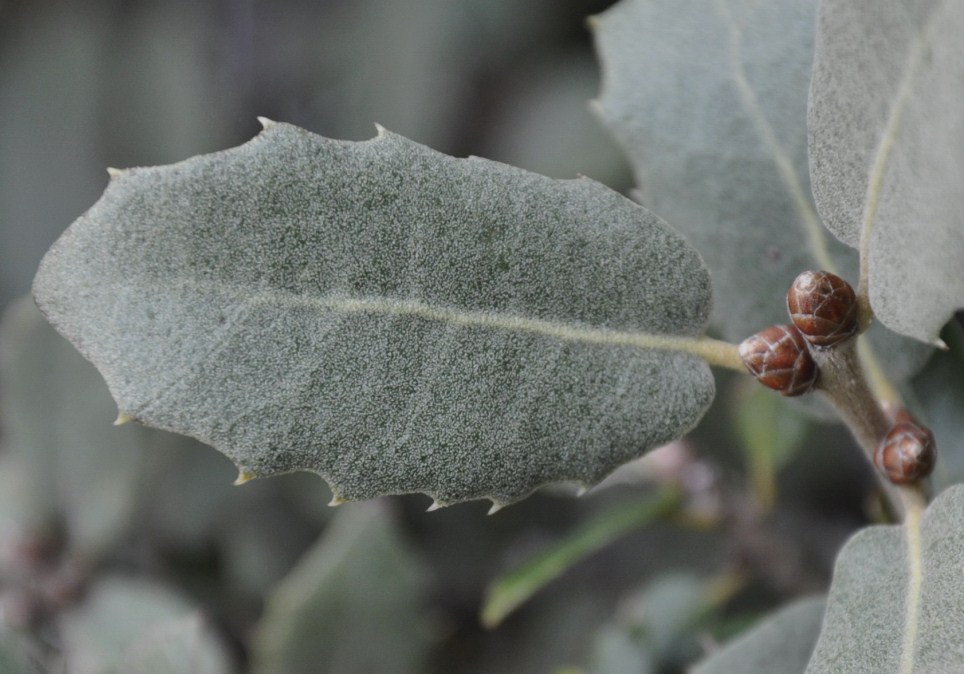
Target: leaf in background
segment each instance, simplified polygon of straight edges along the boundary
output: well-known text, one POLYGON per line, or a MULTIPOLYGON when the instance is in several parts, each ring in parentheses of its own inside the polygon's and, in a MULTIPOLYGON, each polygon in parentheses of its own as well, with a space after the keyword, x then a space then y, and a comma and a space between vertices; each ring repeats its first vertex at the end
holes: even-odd
POLYGON ((622 625, 608 624, 598 630, 586 672, 593 674, 654 674, 658 671, 655 659, 649 649, 633 634, 622 625))
POLYGON ((133 426, 118 428, 109 425, 117 410, 102 380, 93 367, 50 327, 28 297, 10 306, 0 325, 0 384, 4 458, 20 477, 17 487, 20 528, 41 536, 64 520, 72 552, 92 559, 108 548, 130 525, 143 475, 146 447, 157 432, 133 426))
POLYGON ((934 432, 938 455, 938 459, 932 478, 938 490, 964 481, 964 379, 964 326, 953 320, 941 335, 949 347, 949 351, 937 351, 927 367, 913 379, 913 390, 917 403, 912 409, 917 417, 934 432))
POLYGON ((84 601, 58 618, 66 669, 70 674, 110 674, 115 672, 131 647, 146 648, 144 640, 150 640, 152 631, 173 621, 182 620, 195 614, 197 609, 178 594, 164 587, 147 581, 108 576, 100 580, 88 593, 84 601))
POLYGON ((726 576, 708 582, 690 574, 675 572, 659 576, 626 597, 619 606, 616 617, 597 632, 590 670, 615 674, 620 671, 659 671, 663 668, 676 669, 693 658, 696 647, 695 635, 706 615, 729 597, 742 583, 734 577, 726 576), (620 664, 628 669, 619 670, 620 664), (637 654, 633 658, 633 646, 637 654))
POLYGON ((0 618, 0 674, 41 674, 45 671, 40 662, 40 658, 35 647, 23 637, 15 632, 6 628, 2 623, 2 618, 0 618))
POLYGON ((525 563, 498 579, 487 588, 481 618, 482 623, 489 628, 497 626, 510 614, 539 590, 579 561, 603 548, 617 538, 664 516, 677 507, 680 497, 675 491, 666 490, 652 496, 645 501, 620 506, 585 523, 561 540, 525 561, 525 563))
POLYGON ((783 406, 780 399, 753 380, 742 379, 735 383, 738 387, 732 399, 732 411, 735 429, 741 439, 749 475, 755 494, 762 507, 771 508, 776 500, 776 475, 780 468, 799 448, 806 433, 808 420, 796 406, 783 406))
POLYGON ((964 661, 964 585, 961 574, 961 561, 964 557, 964 487, 956 486, 945 491, 927 508, 922 517, 911 517, 902 525, 871 527, 856 534, 841 551, 836 564, 823 625, 807 674, 847 674, 851 672, 913 672, 935 674, 959 672, 964 661))
POLYGON ((803 674, 819 634, 826 601, 821 597, 798 600, 774 613, 706 659, 692 670, 692 674, 803 674))
POLYGON ((159 623, 149 629, 127 648, 116 671, 127 674, 227 674, 232 670, 225 650, 198 614, 159 623))
POLYGON ((783 292, 801 270, 833 265, 821 225, 810 202, 806 158, 806 109, 816 1, 812 0, 779 0, 751 3, 728 0, 624 0, 596 18, 595 35, 603 72, 599 111, 630 157, 642 202, 680 229, 703 255, 712 272, 714 288, 714 319, 728 339, 739 341, 769 324, 788 322, 783 292))
MULTIPOLYGON (((595 35, 603 71, 599 113, 624 148, 633 166, 641 202, 682 231, 706 260, 714 281, 714 322, 728 340, 739 341, 768 325, 788 322, 784 293, 801 270, 826 269, 856 281, 857 255, 825 233, 811 198, 807 159, 807 94, 810 79, 816 0, 776 0, 750 3, 731 0, 624 0, 595 19, 595 35)), ((879 330, 870 337, 882 365, 893 378, 904 379, 922 366, 931 350, 879 330)))
POLYGON ((956 308, 964 305, 964 238, 961 234, 961 214, 964 209, 964 94, 961 83, 964 78, 964 4, 937 0, 880 3, 873 0, 836 0, 821 3, 809 112, 811 172, 817 205, 829 229, 842 241, 860 250, 872 308, 883 324, 899 332, 931 343, 956 308))
POLYGON ((510 503, 549 481, 572 479, 592 484, 626 461, 681 435, 695 424, 713 397, 713 380, 703 358, 675 349, 701 350, 708 342, 699 339, 709 307, 709 281, 700 259, 676 233, 647 211, 588 180, 556 181, 485 160, 449 158, 388 132, 362 144, 328 140, 289 125, 269 124, 264 133, 241 147, 165 167, 128 170, 113 180, 101 200, 72 226, 44 258, 34 292, 48 319, 100 368, 122 411, 146 423, 197 437, 218 447, 236 462, 244 475, 262 476, 302 469, 318 472, 347 500, 420 490, 445 503, 483 497, 510 503))
POLYGON ((380 502, 344 506, 320 540, 269 598, 252 646, 252 674, 327 672, 337 674, 378 672, 387 674, 423 671, 431 640, 431 626, 426 624, 423 610, 429 583, 428 573, 397 531, 389 511, 380 502))

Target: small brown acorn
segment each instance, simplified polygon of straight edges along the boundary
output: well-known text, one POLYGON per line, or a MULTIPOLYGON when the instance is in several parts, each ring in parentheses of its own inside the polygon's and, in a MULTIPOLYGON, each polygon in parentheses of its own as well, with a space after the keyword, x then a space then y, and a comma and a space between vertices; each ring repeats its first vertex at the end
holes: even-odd
POLYGON ((818 369, 800 332, 792 325, 776 325, 768 328, 744 340, 739 347, 739 353, 747 369, 764 385, 777 391, 785 396, 797 396, 806 393, 812 389, 816 382, 818 374, 818 369))
POLYGON ((806 271, 797 276, 787 294, 787 307, 794 324, 811 344, 819 348, 830 348, 854 335, 858 330, 856 294, 850 284, 835 274, 823 271, 806 271))
POLYGON ((936 447, 933 434, 930 430, 919 424, 907 415, 902 415, 902 419, 895 423, 879 445, 874 456, 875 465, 895 484, 907 484, 915 482, 928 476, 932 471, 936 462, 936 447))

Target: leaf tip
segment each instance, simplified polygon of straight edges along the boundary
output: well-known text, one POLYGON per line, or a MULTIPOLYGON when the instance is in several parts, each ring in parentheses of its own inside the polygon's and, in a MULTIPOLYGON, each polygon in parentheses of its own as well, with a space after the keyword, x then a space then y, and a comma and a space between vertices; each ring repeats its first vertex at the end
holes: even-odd
POLYGON ((377 123, 374 124, 377 132, 376 138, 381 138, 385 136, 389 133, 387 129, 383 126, 377 123))
POLYGON ((931 342, 933 346, 945 352, 950 350, 950 348, 939 336, 931 342))
POLYGON ((575 496, 578 498, 580 498, 586 495, 589 491, 589 486, 583 484, 578 485, 575 496))
POLYGON ((277 124, 275 121, 263 116, 257 116, 257 120, 261 125, 263 130, 266 130, 273 126, 277 124))
POLYGON ((117 416, 113 422, 113 426, 122 426, 134 421, 134 417, 131 416, 119 410, 117 416))
POLYGON ((240 486, 247 483, 255 477, 252 473, 251 473, 242 469, 239 472, 237 477, 233 484, 236 486, 240 486))
POLYGON ((106 170, 110 178, 114 178, 119 177, 123 172, 122 170, 117 168, 111 167, 107 167, 106 170))
POLYGON ((331 499, 327 505, 330 507, 336 507, 344 504, 348 502, 348 500, 336 494, 334 494, 331 499))
POLYGON ((434 498, 432 504, 427 508, 426 512, 433 512, 445 507, 445 504, 435 499, 434 498))
POLYGON ((492 505, 486 514, 490 516, 498 512, 506 506, 506 504, 493 500, 492 505))

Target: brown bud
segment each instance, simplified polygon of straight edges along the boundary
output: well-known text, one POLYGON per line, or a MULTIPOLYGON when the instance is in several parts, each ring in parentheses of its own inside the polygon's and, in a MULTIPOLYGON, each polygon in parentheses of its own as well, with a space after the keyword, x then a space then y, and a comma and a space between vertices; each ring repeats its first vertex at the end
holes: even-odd
POLYGON ((875 453, 874 460, 876 465, 888 478, 893 484, 906 484, 915 482, 928 476, 932 471, 936 462, 936 448, 933 435, 930 430, 912 420, 900 420, 893 426, 879 445, 875 453))
POLYGON ((812 389, 817 379, 818 369, 800 332, 793 325, 778 325, 769 327, 745 340, 740 344, 739 353, 747 369, 764 385, 777 391, 785 396, 796 396, 806 393, 812 389))
POLYGON ((794 281, 787 294, 787 306, 791 319, 795 325, 811 344, 820 348, 829 348, 849 338, 857 332, 857 302, 854 290, 845 280, 831 273, 823 271, 807 271, 800 274, 794 281))

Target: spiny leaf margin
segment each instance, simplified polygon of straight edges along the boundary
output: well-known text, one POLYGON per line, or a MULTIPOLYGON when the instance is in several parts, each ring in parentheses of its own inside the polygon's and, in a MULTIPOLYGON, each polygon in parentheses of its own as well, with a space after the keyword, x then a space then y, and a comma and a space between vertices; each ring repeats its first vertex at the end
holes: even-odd
POLYGON ((498 505, 519 499, 543 483, 571 479, 593 484, 622 463, 691 429, 713 398, 713 381, 705 362, 692 354, 642 347, 674 336, 697 337, 704 328, 710 303, 709 278, 698 255, 658 217, 590 180, 557 181, 478 158, 456 160, 385 131, 366 142, 331 141, 289 125, 269 123, 262 134, 240 147, 166 166, 117 172, 100 201, 65 233, 44 259, 34 284, 35 299, 50 321, 101 370, 122 412, 149 425, 191 435, 216 446, 236 462, 243 478, 301 470, 317 472, 330 482, 338 500, 423 491, 443 504, 487 496, 498 505))

